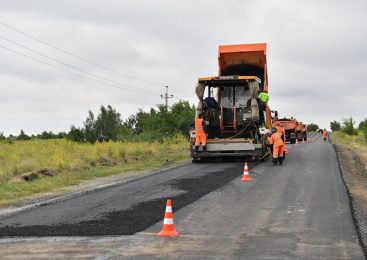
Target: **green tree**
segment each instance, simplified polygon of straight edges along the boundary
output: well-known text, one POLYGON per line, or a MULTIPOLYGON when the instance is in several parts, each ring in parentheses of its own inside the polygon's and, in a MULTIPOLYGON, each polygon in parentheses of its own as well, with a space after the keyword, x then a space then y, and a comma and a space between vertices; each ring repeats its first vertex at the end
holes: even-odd
POLYGON ((358 130, 363 131, 363 128, 364 130, 367 126, 367 117, 365 118, 364 119, 364 120, 359 123, 358 130))
POLYGON ((319 128, 319 126, 317 124, 313 123, 309 123, 307 126, 307 131, 309 132, 313 132, 318 130, 319 128))
POLYGON ((129 117, 125 124, 131 129, 133 133, 143 136, 150 138, 148 139, 162 140, 167 137, 173 136, 178 133, 185 135, 187 135, 189 130, 190 125, 193 123, 195 114, 195 107, 190 105, 188 101, 180 101, 174 104, 173 104, 170 111, 167 111, 163 105, 158 105, 156 109, 152 108, 151 107, 150 112, 145 112, 141 110, 134 116, 129 117))
POLYGON ((89 110, 89 114, 85 122, 84 123, 84 129, 85 137, 86 141, 93 144, 94 143, 95 143, 98 137, 97 135, 96 124, 94 117, 94 115, 91 110, 90 112, 89 110))
POLYGON ((60 132, 55 136, 59 139, 61 139, 67 137, 67 133, 64 132, 60 132))
POLYGON ((335 120, 331 122, 330 123, 330 127, 332 131, 337 131, 341 130, 341 126, 340 122, 339 122, 335 120))
POLYGON ((5 140, 6 138, 3 132, 0 132, 0 140, 5 140))
POLYGON ((56 138, 56 135, 51 132, 53 131, 47 132, 48 131, 43 131, 42 133, 37 135, 37 138, 40 139, 46 140, 48 139, 52 139, 56 138))
POLYGON ((67 137, 69 139, 76 142, 83 142, 84 140, 84 133, 82 129, 78 128, 73 125, 72 125, 67 137))
POLYGON ((364 120, 360 122, 359 127, 358 125, 358 130, 362 132, 364 136, 366 141, 367 141, 367 118, 364 118, 364 120))
POLYGON ((25 133, 22 129, 20 132, 20 133, 16 138, 16 140, 30 140, 31 138, 27 135, 25 133))
POLYGON ((115 141, 117 140, 118 130, 122 125, 122 122, 120 114, 113 108, 109 105, 108 105, 106 109, 104 106, 101 106, 100 111, 100 113, 95 121, 95 129, 97 133, 98 138, 99 142, 112 140, 115 141))
POLYGON ((355 121, 354 121, 352 117, 348 117, 350 118, 343 119, 343 125, 341 129, 343 132, 349 135, 356 135, 358 134, 358 130, 354 128, 355 121))

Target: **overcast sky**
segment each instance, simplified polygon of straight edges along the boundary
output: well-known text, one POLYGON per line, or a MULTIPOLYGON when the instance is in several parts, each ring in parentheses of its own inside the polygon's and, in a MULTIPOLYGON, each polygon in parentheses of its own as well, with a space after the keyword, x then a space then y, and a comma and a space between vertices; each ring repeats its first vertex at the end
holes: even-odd
POLYGON ((124 119, 141 108, 146 109, 164 102, 159 95, 164 93, 164 85, 168 85, 174 97, 170 102, 176 102, 181 98, 197 104, 194 88, 197 77, 218 74, 217 49, 219 44, 232 44, 264 42, 268 43, 269 94, 271 108, 279 111, 280 116, 294 116, 301 121, 318 123, 320 127, 329 127, 329 122, 351 116, 358 122, 367 116, 367 14, 367 1, 306 0, 302 1, 290 0, 228 0, 219 5, 210 0, 181 1, 139 0, 124 1, 100 0, 65 0, 61 1, 13 0, 0 0, 0 132, 7 134, 18 134, 22 128, 28 134, 44 131, 68 131, 72 124, 81 126, 89 110, 96 112, 100 106, 110 104, 120 112, 124 119), (99 65, 93 65, 25 36, 24 33, 53 46, 99 65), (101 84, 102 78, 110 80, 109 84, 101 84), (68 67, 55 61, 56 60, 75 67, 68 67), (73 73, 59 70, 50 66, 55 66, 73 73), (9 29, 8 25, 22 32, 9 29))

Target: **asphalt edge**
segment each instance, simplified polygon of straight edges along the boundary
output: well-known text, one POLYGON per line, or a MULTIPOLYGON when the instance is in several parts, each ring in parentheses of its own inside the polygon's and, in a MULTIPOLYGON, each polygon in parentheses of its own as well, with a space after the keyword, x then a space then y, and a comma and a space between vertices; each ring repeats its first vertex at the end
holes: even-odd
POLYGON ((363 254, 364 252, 365 259, 367 259, 367 246, 364 242, 362 233, 360 228, 359 221, 360 223, 359 219, 355 214, 357 210, 356 209, 355 205, 354 200, 350 192, 349 187, 344 177, 344 171, 340 165, 339 156, 336 150, 335 145, 336 144, 332 144, 334 151, 336 155, 338 165, 341 178, 344 185, 346 189, 349 199, 349 204, 350 210, 352 217, 353 223, 358 237, 358 241, 362 248, 363 254))
MULTIPOLYGON (((158 173, 164 171, 175 169, 183 166, 187 164, 191 163, 191 161, 182 161, 184 162, 179 162, 175 164, 168 167, 164 167, 157 169, 133 172, 138 174, 135 176, 129 176, 124 180, 115 181, 110 183, 104 184, 78 191, 72 192, 66 192, 66 194, 58 195, 53 198, 45 198, 45 200, 40 202, 32 203, 22 206, 6 208, 0 209, 0 219, 3 218, 8 217, 12 215, 30 210, 70 199, 87 194, 97 191, 109 188, 134 181, 138 179, 142 179, 158 173)), ((121 174, 126 174, 125 172, 121 174)))

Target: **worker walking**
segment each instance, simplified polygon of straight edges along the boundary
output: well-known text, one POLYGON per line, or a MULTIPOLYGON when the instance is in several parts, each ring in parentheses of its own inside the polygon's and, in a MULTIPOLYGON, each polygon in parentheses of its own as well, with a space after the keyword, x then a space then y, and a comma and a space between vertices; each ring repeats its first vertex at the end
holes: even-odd
POLYGON ((195 119, 195 133, 196 137, 195 142, 195 152, 198 153, 199 147, 201 143, 203 151, 204 152, 206 152, 206 131, 207 131, 206 127, 205 122, 203 119, 203 113, 200 113, 197 119, 195 119))
POLYGON ((322 133, 323 139, 325 141, 326 141, 328 134, 328 132, 325 127, 322 133))
POLYGON ((282 165, 283 161, 284 151, 284 143, 281 138, 281 135, 278 133, 276 128, 273 128, 271 132, 272 133, 267 134, 269 135, 268 139, 269 143, 273 145, 273 155, 272 162, 275 166, 279 161, 279 165, 282 165))

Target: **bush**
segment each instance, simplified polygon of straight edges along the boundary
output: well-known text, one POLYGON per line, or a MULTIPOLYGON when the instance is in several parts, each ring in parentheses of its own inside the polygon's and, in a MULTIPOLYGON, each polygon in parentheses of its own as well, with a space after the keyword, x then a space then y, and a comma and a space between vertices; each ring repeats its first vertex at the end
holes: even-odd
POLYGON ((67 137, 70 140, 77 142, 83 142, 84 140, 84 134, 82 129, 77 128, 74 126, 72 126, 70 131, 67 137))
POLYGON ((359 127, 358 125, 358 130, 363 131, 365 128, 366 130, 367 124, 367 118, 364 118, 364 120, 360 122, 359 127))
POLYGON ((341 130, 341 126, 340 122, 339 122, 335 120, 331 122, 330 123, 330 127, 333 132, 336 131, 337 131, 341 130))
POLYGON ((349 135, 358 135, 358 130, 354 128, 355 121, 354 121, 352 117, 348 117, 350 118, 343 119, 343 125, 341 129, 343 132, 349 135))
POLYGON ((30 140, 31 138, 27 135, 25 133, 22 129, 20 133, 16 138, 16 140, 30 140))
POLYGON ((362 132, 366 141, 367 141, 367 118, 366 118, 361 122, 360 123, 358 129, 358 130, 362 132))
POLYGON ((307 125, 307 131, 309 132, 313 132, 318 130, 319 128, 319 126, 318 125, 314 123, 311 123, 307 125))

